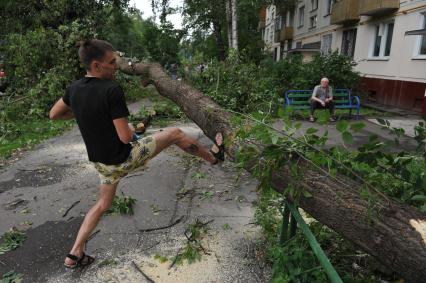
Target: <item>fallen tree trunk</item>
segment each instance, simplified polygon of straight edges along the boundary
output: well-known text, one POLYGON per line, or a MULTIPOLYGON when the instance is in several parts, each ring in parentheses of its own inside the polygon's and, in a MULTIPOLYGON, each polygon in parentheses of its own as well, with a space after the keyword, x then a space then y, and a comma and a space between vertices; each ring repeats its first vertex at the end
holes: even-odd
MULTIPOLYGON (((377 194, 374 207, 379 209, 373 217, 369 217, 371 206, 366 199, 360 197, 361 185, 341 175, 339 179, 327 178, 301 161, 300 165, 304 171, 299 184, 313 196, 308 198, 302 197, 299 203, 302 208, 315 218, 358 246, 387 267, 399 274, 408 282, 426 282, 426 215, 412 207, 397 203, 377 194), (338 180, 343 180, 346 185, 338 180)), ((188 117, 198 125, 209 138, 213 139, 217 132, 222 132, 227 140, 232 142, 225 144, 232 149, 228 152, 232 157, 239 145, 232 143, 234 131, 231 126, 230 121, 231 115, 216 104, 208 97, 184 82, 173 80, 165 73, 159 64, 153 63, 145 63, 130 64, 123 59, 119 59, 120 70, 128 74, 141 76, 143 85, 153 84, 161 95, 170 99, 176 103, 188 117)), ((272 187, 280 192, 291 182, 291 174, 287 167, 273 173, 272 187)), ((249 166, 248 171, 254 168, 249 166)), ((258 161, 253 160, 253 164, 258 161)))

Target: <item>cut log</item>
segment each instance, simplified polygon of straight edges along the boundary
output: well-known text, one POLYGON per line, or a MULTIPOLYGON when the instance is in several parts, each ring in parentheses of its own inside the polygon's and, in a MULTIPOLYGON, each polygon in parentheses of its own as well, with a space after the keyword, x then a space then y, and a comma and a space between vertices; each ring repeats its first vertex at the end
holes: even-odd
MULTIPOLYGON (((413 207, 395 202, 379 195, 375 196, 375 214, 371 215, 371 206, 366 199, 359 197, 362 185, 344 176, 339 176, 335 179, 327 177, 302 162, 298 162, 304 171, 299 184, 313 196, 308 198, 302 197, 298 205, 316 219, 329 227, 359 247, 387 267, 393 270, 408 282, 426 282, 426 214, 422 213, 413 207)), ((184 113, 201 128, 206 135, 212 140, 217 132, 222 132, 225 137, 225 143, 228 149, 228 154, 232 157, 239 146, 245 146, 233 142, 234 131, 230 122, 231 114, 223 109, 202 93, 184 82, 171 79, 157 63, 130 63, 122 58, 118 58, 119 67, 124 73, 141 76, 143 85, 153 84, 161 95, 170 99, 179 106, 184 113)), ((288 168, 284 167, 273 174, 271 187, 280 192, 290 183, 291 174, 288 168)), ((248 171, 252 171, 253 166, 248 166, 248 171)), ((259 161, 253 159, 253 164, 259 161)))

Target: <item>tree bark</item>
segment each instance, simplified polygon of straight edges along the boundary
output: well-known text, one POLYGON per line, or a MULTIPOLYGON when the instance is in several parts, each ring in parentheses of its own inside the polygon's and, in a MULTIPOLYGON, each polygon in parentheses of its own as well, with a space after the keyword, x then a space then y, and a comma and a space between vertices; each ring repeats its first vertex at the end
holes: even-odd
POLYGON ((232 48, 235 48, 233 49, 238 50, 238 21, 237 4, 237 0, 231 0, 231 5, 232 23, 232 48))
POLYGON ((232 44, 233 40, 232 35, 232 19, 231 4, 231 0, 225 0, 226 13, 227 25, 227 26, 228 46, 230 50, 232 48, 232 44))
POLYGON ((220 23, 219 19, 214 19, 212 23, 213 25, 213 33, 216 39, 216 43, 218 51, 218 60, 220 61, 224 61, 226 57, 225 49, 224 44, 222 38, 222 27, 220 23))
MULTIPOLYGON (((302 162, 298 162, 299 166, 304 172, 297 184, 312 195, 308 198, 302 197, 298 205, 315 218, 358 246, 386 266, 402 276, 408 282, 426 282, 426 215, 407 205, 400 204, 376 194, 374 215, 370 218, 371 206, 367 200, 360 197, 361 185, 344 176, 339 176, 335 179, 326 177, 302 162)), ((225 137, 225 144, 228 149, 228 154, 232 157, 240 146, 233 138, 234 131, 230 122, 231 115, 216 104, 208 97, 184 82, 171 80, 158 64, 129 64, 120 57, 118 61, 121 70, 127 74, 142 75, 142 85, 154 84, 160 94, 170 99, 178 105, 187 116, 199 126, 212 141, 217 132, 222 132, 225 137)), ((281 193, 287 185, 293 182, 289 168, 284 167, 273 173, 271 186, 281 193)), ((253 166, 247 165, 248 171, 253 171, 253 166)), ((256 164, 259 160, 253 160, 252 165, 256 164)))

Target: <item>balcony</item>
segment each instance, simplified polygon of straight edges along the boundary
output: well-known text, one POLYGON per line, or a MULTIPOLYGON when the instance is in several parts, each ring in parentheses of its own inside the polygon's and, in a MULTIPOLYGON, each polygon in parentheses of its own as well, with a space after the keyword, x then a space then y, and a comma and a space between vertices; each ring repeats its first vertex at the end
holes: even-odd
POLYGON ((281 29, 276 31, 274 37, 274 42, 276 43, 281 42, 287 40, 293 39, 293 27, 284 27, 281 29))
POLYGON ((359 7, 359 11, 360 15, 375 16, 379 16, 389 14, 394 12, 398 10, 400 6, 400 0, 360 0, 359 7))
POLYGON ((359 1, 357 0, 341 0, 341 1, 334 3, 332 8, 331 19, 331 24, 340 24, 344 25, 348 24, 352 24, 358 21, 359 21, 359 12, 358 5, 359 1))
POLYGON ((279 35, 280 41, 289 40, 293 39, 293 27, 290 27, 286 26, 288 27, 283 27, 280 31, 280 37, 279 35))
POLYGON ((264 7, 259 10, 259 15, 258 30, 260 30, 264 28, 265 28, 266 24, 266 8, 264 7))

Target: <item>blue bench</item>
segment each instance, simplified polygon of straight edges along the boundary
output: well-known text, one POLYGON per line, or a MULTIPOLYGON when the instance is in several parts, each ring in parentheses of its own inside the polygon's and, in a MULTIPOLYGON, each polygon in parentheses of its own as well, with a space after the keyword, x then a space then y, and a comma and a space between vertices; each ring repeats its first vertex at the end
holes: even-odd
MULTIPOLYGON (((356 110, 356 118, 359 119, 360 109, 360 100, 358 96, 351 95, 351 90, 347 89, 334 89, 333 92, 333 101, 336 109, 348 109, 351 117, 353 108, 356 110)), ((291 106, 291 109, 300 110, 310 109, 310 98, 312 95, 313 90, 288 90, 284 92, 285 98, 285 106, 286 108, 291 106)))

